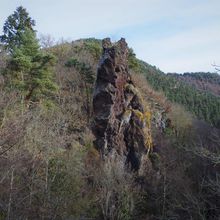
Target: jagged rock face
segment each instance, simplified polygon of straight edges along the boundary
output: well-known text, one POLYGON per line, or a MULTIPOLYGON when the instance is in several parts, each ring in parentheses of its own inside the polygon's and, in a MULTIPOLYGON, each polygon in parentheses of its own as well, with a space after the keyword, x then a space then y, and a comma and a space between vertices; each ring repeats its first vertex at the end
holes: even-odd
POLYGON ((148 123, 145 116, 144 107, 137 89, 132 81, 131 76, 128 71, 128 54, 129 52, 127 44, 123 38, 115 44, 112 44, 108 38, 103 40, 103 53, 98 67, 96 83, 93 98, 94 122, 92 128, 94 134, 96 138, 95 145, 103 157, 111 155, 115 153, 125 156, 127 164, 129 164, 133 169, 138 170, 141 164, 143 158, 150 146, 147 143, 146 131, 147 127, 146 123, 148 123))

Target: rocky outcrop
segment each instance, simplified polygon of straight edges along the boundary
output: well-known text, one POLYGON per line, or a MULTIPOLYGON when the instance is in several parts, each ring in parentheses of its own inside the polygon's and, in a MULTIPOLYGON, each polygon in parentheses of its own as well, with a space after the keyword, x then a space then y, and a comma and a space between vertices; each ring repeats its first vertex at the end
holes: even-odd
POLYGON ((93 102, 94 120, 92 128, 94 134, 96 138, 95 143, 96 148, 98 149, 103 157, 107 157, 116 153, 124 156, 127 164, 131 166, 131 169, 138 170, 151 149, 150 120, 150 112, 146 110, 138 90, 135 86, 129 73, 128 66, 128 60, 129 50, 126 42, 123 38, 115 44, 112 44, 109 38, 103 39, 103 53, 98 68, 96 82, 93 97, 93 102))

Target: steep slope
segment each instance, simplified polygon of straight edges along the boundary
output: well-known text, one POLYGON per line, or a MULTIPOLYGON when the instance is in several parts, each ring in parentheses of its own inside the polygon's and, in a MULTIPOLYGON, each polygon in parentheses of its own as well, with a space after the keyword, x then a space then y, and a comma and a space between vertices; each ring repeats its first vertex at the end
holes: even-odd
POLYGON ((158 91, 162 91, 165 95, 170 101, 184 105, 187 110, 191 112, 200 119, 202 119, 219 128, 220 114, 220 98, 216 96, 209 92, 202 91, 194 86, 190 85, 184 81, 177 80, 175 76, 169 74, 169 75, 164 74, 163 72, 152 66, 142 61, 139 61, 139 71, 144 74, 146 78, 149 83, 154 89, 158 91))
POLYGON ((216 96, 220 96, 220 75, 216 73, 204 72, 198 72, 194 73, 189 73, 179 74, 171 73, 167 75, 173 76, 178 80, 179 80, 183 81, 192 86, 194 86, 199 90, 212 93, 212 94, 216 96))
MULTIPOLYGON (((128 65, 130 69, 133 74, 139 73, 145 76, 149 85, 155 90, 161 92, 172 102, 177 103, 183 105, 186 109, 192 113, 197 117, 210 123, 211 125, 219 127, 220 125, 220 98, 212 93, 214 89, 216 93, 219 89, 219 77, 215 74, 196 74, 190 75, 190 79, 193 78, 189 84, 188 80, 180 80, 185 77, 181 76, 177 78, 177 75, 165 74, 160 70, 158 68, 136 58, 136 57, 132 49, 129 49, 128 61, 128 65), (212 90, 208 89, 210 84, 211 86, 212 90), (199 78, 200 81, 194 80, 199 78), (198 86, 194 86, 193 82, 198 86), (206 90, 202 89, 202 88, 206 87, 206 90)), ((97 65, 99 57, 101 56, 102 47, 101 46, 101 40, 92 38, 88 39, 83 39, 60 45, 61 46, 52 48, 52 49, 55 54, 59 52, 60 53, 61 48, 65 49, 66 56, 66 60, 65 62, 73 57, 76 58, 83 63, 85 63, 91 67, 95 78, 95 69, 97 65)), ((189 76, 186 74, 186 78, 189 76)))
MULTIPOLYGON (((102 54, 101 41, 93 39, 75 41, 71 43, 63 43, 47 49, 55 55, 57 59, 54 71, 59 89, 56 95, 51 97, 52 104, 38 102, 36 105, 21 111, 21 93, 14 88, 8 89, 4 87, 4 80, 2 80, 0 88, 0 171, 0 219, 48 219, 91 219, 95 220, 106 219, 146 219, 150 220, 161 219, 197 219, 218 220, 220 215, 219 164, 220 135, 218 130, 196 120, 180 106, 171 103, 162 92, 155 91, 150 85, 150 83, 159 90, 174 86, 176 81, 168 80, 166 76, 156 68, 137 60, 133 52, 129 49, 128 62, 130 75, 122 70, 118 72, 116 66, 101 65, 98 71, 111 70, 115 74, 131 76, 128 84, 134 83, 135 92, 139 91, 144 103, 152 116, 150 122, 154 147, 149 156, 151 166, 146 167, 141 176, 124 166, 124 157, 107 157, 103 160, 93 144, 94 138, 91 132, 91 124, 97 112, 93 115, 92 106, 93 91, 95 87, 98 60, 102 54), (156 81, 151 83, 151 77, 156 81)), ((113 128, 119 131, 118 124, 124 118, 119 114, 113 128)), ((132 97, 136 100, 132 91, 125 91, 121 88, 127 98, 132 97)), ((118 133, 129 132, 124 123, 118 133)), ((131 128, 136 115, 132 115, 132 119, 127 127, 131 128)), ((116 94, 112 94, 120 104, 124 105, 116 94)), ((136 112, 140 117, 145 111, 136 112)), ((131 103, 133 112, 136 104, 131 103)), ((143 122, 139 117, 136 122, 143 122)), ((138 137, 132 137, 136 142, 138 137)), ((137 129, 143 128, 140 124, 137 129)), ((116 64, 121 63, 116 59, 116 64)), ((114 102, 116 108, 118 103, 114 102)))

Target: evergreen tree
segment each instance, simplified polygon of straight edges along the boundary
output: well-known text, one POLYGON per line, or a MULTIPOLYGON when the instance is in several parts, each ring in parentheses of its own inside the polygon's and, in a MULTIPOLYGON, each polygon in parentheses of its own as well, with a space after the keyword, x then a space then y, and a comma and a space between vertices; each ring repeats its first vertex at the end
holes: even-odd
POLYGON ((19 43, 11 52, 11 57, 9 61, 5 72, 8 83, 11 88, 17 88, 21 92, 22 96, 22 101, 25 101, 27 105, 31 102, 29 101, 35 102, 45 98, 54 91, 56 90, 56 85, 53 81, 53 74, 51 68, 54 62, 54 57, 49 54, 44 54, 44 52, 40 50, 40 48, 35 32, 28 28, 26 28, 19 36, 19 43))
POLYGON ((8 17, 4 24, 3 31, 4 34, 0 36, 0 40, 10 52, 14 49, 13 48, 20 45, 21 34, 24 32, 25 32, 26 28, 27 28, 33 32, 34 32, 33 26, 35 26, 35 21, 31 18, 26 10, 26 9, 21 6, 19 7, 18 7, 14 13, 8 17))
POLYGON ((54 57, 49 54, 45 54, 40 48, 39 43, 36 37, 36 34, 33 28, 35 22, 29 15, 25 8, 20 5, 13 14, 8 17, 4 25, 3 30, 3 34, 0 38, 3 45, 7 48, 10 53, 9 59, 7 65, 5 69, 5 77, 8 86, 13 89, 17 89, 20 93, 22 98, 22 103, 26 102, 27 106, 32 102, 36 102, 42 99, 47 99, 49 94, 56 90, 57 86, 53 81, 53 74, 51 70, 54 62, 54 57))
MULTIPOLYGON (((199 119, 203 119, 215 126, 219 129, 220 113, 220 98, 214 95, 208 91, 205 91, 198 89, 194 86, 188 84, 183 81, 177 80, 177 76, 170 74, 165 74, 156 68, 142 61, 138 60, 139 64, 139 72, 143 73, 146 77, 146 78, 149 83, 155 90, 162 91, 169 100, 183 105, 190 111, 196 115, 199 119)), ((185 76, 201 79, 201 78, 205 80, 205 78, 211 83, 219 84, 219 76, 215 74, 205 73, 194 74, 186 73, 185 76)))

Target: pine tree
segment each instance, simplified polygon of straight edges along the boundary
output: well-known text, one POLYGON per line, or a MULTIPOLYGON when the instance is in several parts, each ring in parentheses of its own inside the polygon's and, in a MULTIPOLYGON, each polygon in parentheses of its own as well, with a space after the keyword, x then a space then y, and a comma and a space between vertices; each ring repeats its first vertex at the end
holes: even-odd
POLYGON ((4 24, 3 31, 4 34, 0 36, 0 40, 10 52, 14 49, 13 48, 20 45, 20 41, 21 35, 26 29, 27 28, 34 32, 33 26, 35 26, 35 21, 31 18, 26 10, 26 9, 21 6, 19 7, 18 7, 14 13, 8 17, 4 24))
POLYGON ((18 7, 14 13, 8 17, 3 28, 4 32, 0 39, 2 43, 6 46, 9 52, 9 57, 7 65, 4 72, 6 81, 8 86, 12 89, 17 89, 17 91, 20 91, 22 103, 26 103, 27 106, 32 102, 38 102, 43 99, 48 99, 53 92, 56 91, 57 87, 53 80, 53 73, 51 69, 54 64, 54 57, 51 55, 46 53, 40 49, 39 43, 36 37, 36 33, 33 29, 35 22, 29 16, 26 10, 22 7, 18 7))
POLYGON ((44 52, 40 50, 40 48, 35 32, 27 28, 20 36, 20 42, 19 46, 15 47, 11 54, 11 57, 8 63, 6 74, 8 81, 9 85, 13 88, 17 88, 22 94, 23 99, 28 105, 30 101, 34 102, 38 102, 42 99, 47 99, 49 95, 55 91, 57 87, 53 80, 53 74, 51 68, 54 63, 54 57, 49 54, 44 54, 44 52))

